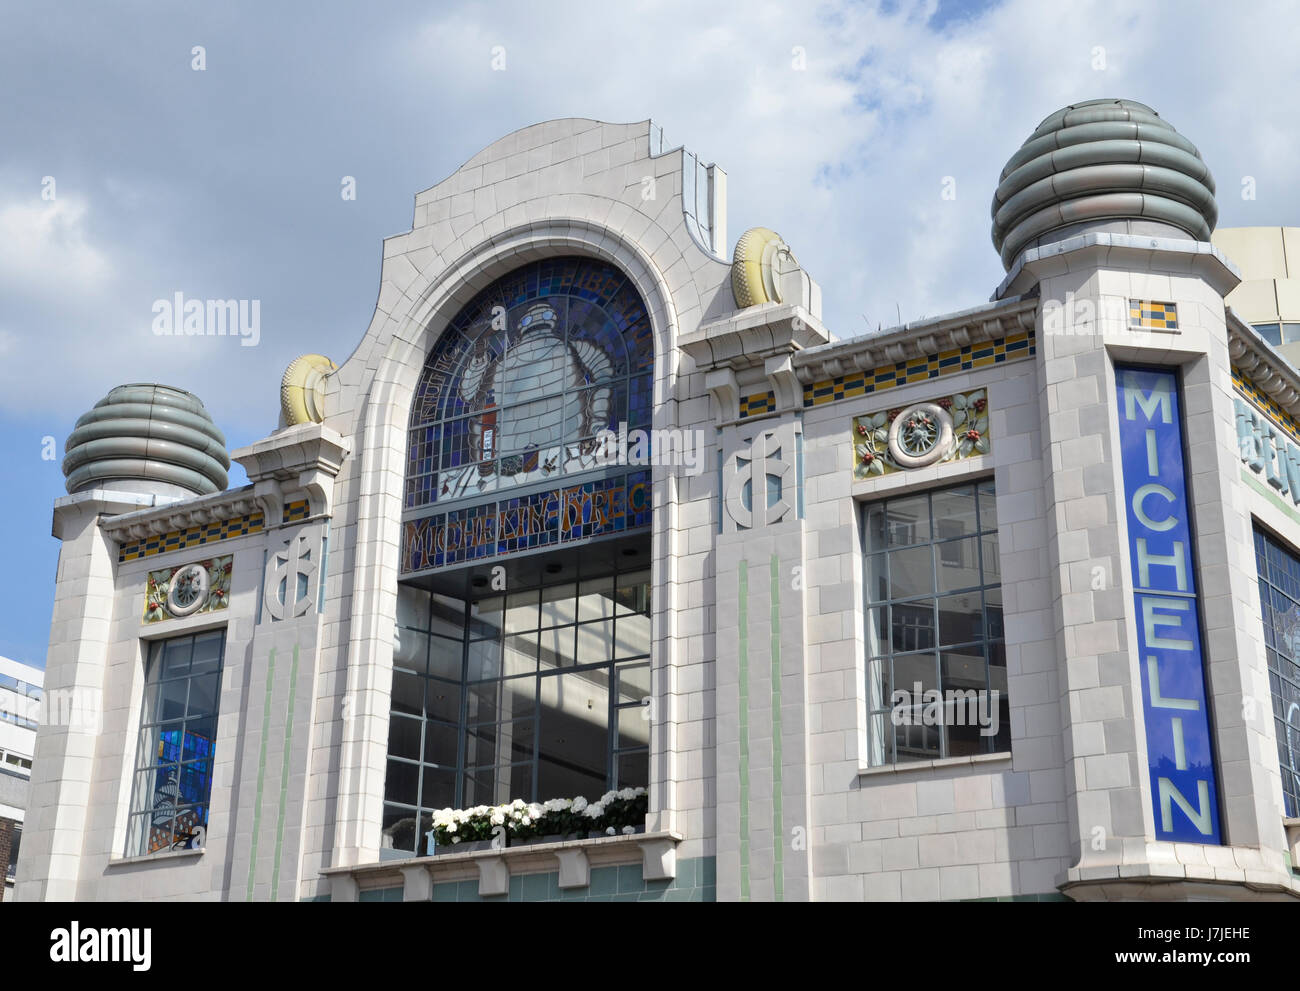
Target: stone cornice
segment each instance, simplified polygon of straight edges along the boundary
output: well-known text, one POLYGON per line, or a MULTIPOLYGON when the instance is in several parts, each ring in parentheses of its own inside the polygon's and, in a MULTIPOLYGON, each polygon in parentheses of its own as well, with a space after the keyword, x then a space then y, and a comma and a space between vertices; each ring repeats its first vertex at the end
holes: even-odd
POLYGON ((1300 372, 1276 351, 1247 323, 1228 306, 1226 310, 1229 354, 1232 365, 1248 378, 1256 388, 1273 400, 1286 412, 1300 420, 1300 372))
POLYGON ((1017 297, 925 321, 914 322, 879 333, 863 335, 803 350, 793 355, 791 360, 799 382, 806 386, 856 372, 867 372, 884 365, 889 365, 999 338, 1012 334, 1030 332, 1034 327, 1039 300, 1036 296, 1017 297))
POLYGON ((764 303, 740 310, 724 319, 705 324, 679 338, 678 346, 693 358, 701 370, 728 368, 734 371, 764 366, 770 358, 777 358, 825 343, 830 338, 821 322, 802 306, 792 304, 764 303))
POLYGON ((254 492, 254 486, 248 485, 243 487, 171 504, 132 512, 104 519, 100 526, 110 537, 119 542, 144 539, 194 527, 223 522, 261 511, 262 507, 254 492))

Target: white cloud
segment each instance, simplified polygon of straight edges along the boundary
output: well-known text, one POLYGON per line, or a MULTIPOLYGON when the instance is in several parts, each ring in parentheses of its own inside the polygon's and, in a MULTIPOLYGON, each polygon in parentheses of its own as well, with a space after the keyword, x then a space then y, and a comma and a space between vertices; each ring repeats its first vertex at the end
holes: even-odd
POLYGON ((0 204, 0 283, 9 293, 65 293, 73 285, 96 289, 111 277, 112 267, 106 253, 92 241, 86 229, 89 206, 83 198, 66 195, 47 202, 40 199, 37 189, 29 199, 0 204))

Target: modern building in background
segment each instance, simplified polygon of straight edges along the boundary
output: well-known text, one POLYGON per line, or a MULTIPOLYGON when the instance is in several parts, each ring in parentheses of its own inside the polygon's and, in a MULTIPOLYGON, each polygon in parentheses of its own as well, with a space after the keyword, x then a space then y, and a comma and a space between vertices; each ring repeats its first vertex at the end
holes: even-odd
POLYGON ((0 864, 4 869, 3 885, 0 889, 0 901, 10 898, 14 886, 31 774, 37 727, 41 716, 44 671, 0 656, 0 864))
POLYGON ((1226 303, 1294 366, 1300 361, 1300 227, 1250 227, 1222 229, 1213 234, 1212 243, 1232 259, 1239 269, 1243 281, 1226 297, 1226 303))
POLYGON ((1242 280, 1227 251, 1214 247, 1214 179, 1192 143, 1145 105, 1105 99, 1052 113, 1012 156, 993 194, 993 240, 1008 274, 985 304, 879 333, 838 340, 821 323, 821 290, 773 230, 747 230, 727 258, 724 172, 665 142, 656 125, 554 120, 504 136, 416 199, 412 230, 386 240, 375 317, 347 361, 304 354, 284 374, 279 428, 233 454, 197 397, 162 385, 120 385, 81 418, 66 447, 67 496, 54 505, 54 533, 63 541, 45 686, 100 701, 39 729, 19 899, 428 900, 1294 899, 1300 896, 1300 375, 1267 338, 1224 304, 1242 280), (583 838, 437 846, 439 811, 625 793, 648 788, 646 821, 583 838), (251 482, 227 489, 230 456, 251 482))

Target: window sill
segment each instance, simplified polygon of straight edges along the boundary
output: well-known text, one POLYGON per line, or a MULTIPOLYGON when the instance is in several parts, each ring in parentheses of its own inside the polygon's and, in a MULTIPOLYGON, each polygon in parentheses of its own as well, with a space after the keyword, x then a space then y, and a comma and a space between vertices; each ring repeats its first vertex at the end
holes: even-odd
POLYGON ((194 858, 200 857, 206 852, 205 848, 171 851, 164 851, 146 855, 109 860, 107 868, 121 867, 172 860, 194 858))
POLYGON ((952 768, 1009 761, 1013 758, 1011 752, 990 753, 959 757, 953 757, 876 766, 859 766, 858 777, 905 773, 915 771, 952 768))
POLYGON ((324 869, 320 873, 341 883, 331 888, 332 901, 356 901, 361 888, 381 887, 399 879, 404 889, 403 901, 428 901, 433 882, 448 879, 463 880, 477 873, 480 896, 496 896, 508 893, 510 875, 559 870, 559 889, 588 887, 591 864, 641 862, 643 878, 649 882, 676 878, 676 848, 683 836, 670 830, 506 847, 501 849, 451 853, 324 869))

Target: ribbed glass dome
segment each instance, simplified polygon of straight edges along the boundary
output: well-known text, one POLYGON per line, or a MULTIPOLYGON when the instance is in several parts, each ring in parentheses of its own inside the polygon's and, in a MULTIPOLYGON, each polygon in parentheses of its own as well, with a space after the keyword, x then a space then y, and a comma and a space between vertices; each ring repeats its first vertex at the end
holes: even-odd
POLYGON ((184 390, 156 384, 130 384, 117 387, 78 420, 66 443, 63 469, 68 493, 115 483, 113 487, 142 492, 172 492, 176 490, 200 495, 225 490, 230 463, 224 437, 199 399, 184 390))
POLYGON ((1144 222, 1146 231, 1166 226, 1199 241, 1208 241, 1218 218, 1213 178, 1195 146, 1148 106, 1129 100, 1109 99, 1088 101, 1063 108, 1045 119, 1004 167, 992 204, 992 240, 1008 270, 1022 250, 1042 241, 1049 232, 1083 223, 1123 220, 1144 222))

